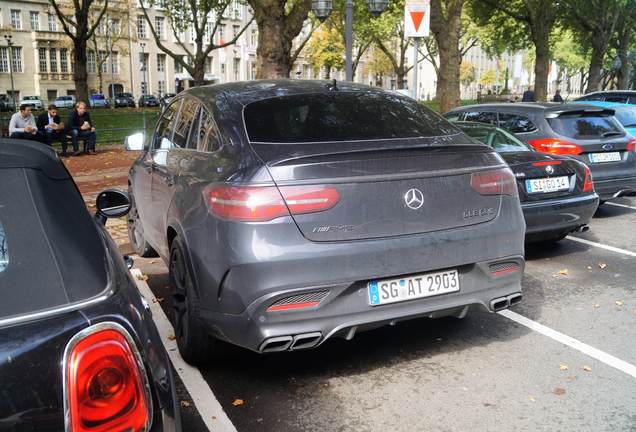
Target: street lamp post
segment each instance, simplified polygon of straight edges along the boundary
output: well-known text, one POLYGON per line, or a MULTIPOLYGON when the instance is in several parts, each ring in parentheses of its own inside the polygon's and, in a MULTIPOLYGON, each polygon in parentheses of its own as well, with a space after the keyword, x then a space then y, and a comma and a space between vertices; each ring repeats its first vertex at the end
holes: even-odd
POLYGON ((142 74, 142 95, 143 97, 146 93, 147 89, 146 76, 146 70, 147 66, 145 56, 145 43, 140 43, 140 44, 142 52, 142 68, 141 66, 142 74))
POLYGON ((14 81, 13 72, 13 52, 12 48, 13 44, 11 35, 4 35, 4 37, 7 42, 8 49, 9 65, 11 85, 11 93, 12 99, 14 106, 14 110, 16 109, 17 105, 15 97, 14 81))
MULTIPOLYGON (((353 13, 354 0, 346 0, 345 15, 345 47, 346 81, 353 81, 352 66, 353 13)), ((324 22, 333 10, 333 4, 332 0, 312 0, 312 9, 319 21, 324 22)), ((378 17, 388 6, 389 0, 366 0, 367 6, 369 11, 373 17, 378 17)))

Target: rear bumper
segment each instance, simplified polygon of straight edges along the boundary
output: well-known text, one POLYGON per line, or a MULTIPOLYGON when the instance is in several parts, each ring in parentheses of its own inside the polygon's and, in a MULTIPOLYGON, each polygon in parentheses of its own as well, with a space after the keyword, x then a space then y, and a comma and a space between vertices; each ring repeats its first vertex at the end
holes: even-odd
POLYGON ((460 291, 452 293, 378 306, 370 306, 367 281, 359 281, 349 284, 316 287, 308 291, 329 291, 327 297, 318 305, 307 309, 296 311, 289 310, 272 312, 265 310, 277 300, 308 290, 294 290, 277 292, 258 299, 243 313, 234 315, 209 312, 203 312, 202 319, 212 331, 222 329, 222 337, 233 343, 255 351, 263 352, 316 347, 331 337, 342 337, 350 340, 358 331, 368 330, 385 325, 420 317, 437 318, 450 315, 463 316, 471 305, 479 305, 492 312, 494 300, 516 295, 516 299, 520 301, 521 281, 524 265, 523 257, 519 255, 457 267, 460 275, 460 291), (501 262, 512 263, 518 266, 516 271, 494 275, 490 266, 501 262))
POLYGON ((604 180, 598 180, 594 179, 594 187, 601 200, 605 201, 622 196, 636 195, 636 177, 627 177, 623 178, 604 180))
POLYGON ((534 203, 526 203, 522 204, 522 208, 526 223, 526 234, 528 235, 546 232, 554 232, 561 231, 565 233, 572 231, 581 226, 588 224, 596 211, 599 203, 599 196, 595 194, 559 199, 547 200, 534 203))

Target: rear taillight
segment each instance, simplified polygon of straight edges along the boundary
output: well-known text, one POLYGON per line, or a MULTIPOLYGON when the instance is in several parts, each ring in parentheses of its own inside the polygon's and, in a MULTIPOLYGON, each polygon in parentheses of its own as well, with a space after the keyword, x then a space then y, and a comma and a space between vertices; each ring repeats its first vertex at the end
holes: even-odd
POLYGON ((579 155, 582 151, 581 147, 573 143, 563 140, 551 138, 547 138, 545 139, 534 139, 528 140, 528 143, 538 151, 541 152, 553 154, 568 155, 579 155))
POLYGON ((559 165, 563 162, 556 160, 554 161, 541 161, 532 163, 532 166, 538 167, 542 166, 559 165))
POLYGON ((582 191, 585 192, 593 192, 594 188, 590 169, 586 165, 585 170, 585 177, 582 191))
POLYGON ((81 332, 70 341, 65 351, 64 379, 67 414, 66 422, 68 430, 75 432, 137 431, 148 431, 151 421, 151 401, 144 367, 133 340, 123 327, 114 323, 100 323, 81 332))
POLYGON ((204 189, 204 198, 211 212, 218 217, 229 220, 258 222, 259 221, 268 221, 283 216, 318 212, 330 209, 339 201, 339 194, 335 188, 326 186, 292 186, 277 188, 273 186, 257 187, 245 186, 227 186, 213 185, 204 189))
POLYGON ((634 151, 636 148, 636 137, 629 135, 628 140, 628 142, 626 150, 629 151, 634 151))
POLYGON ((475 173, 471 174, 471 187, 481 195, 517 195, 517 189, 514 174, 507 168, 495 170, 475 173))

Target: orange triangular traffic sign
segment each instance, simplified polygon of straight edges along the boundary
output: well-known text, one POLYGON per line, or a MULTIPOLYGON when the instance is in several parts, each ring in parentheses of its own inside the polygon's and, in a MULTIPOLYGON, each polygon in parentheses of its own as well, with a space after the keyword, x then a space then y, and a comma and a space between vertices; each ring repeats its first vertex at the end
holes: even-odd
POLYGON ((410 13, 414 26, 416 32, 419 32, 419 27, 421 24, 424 17, 425 13, 424 11, 410 11, 410 13))

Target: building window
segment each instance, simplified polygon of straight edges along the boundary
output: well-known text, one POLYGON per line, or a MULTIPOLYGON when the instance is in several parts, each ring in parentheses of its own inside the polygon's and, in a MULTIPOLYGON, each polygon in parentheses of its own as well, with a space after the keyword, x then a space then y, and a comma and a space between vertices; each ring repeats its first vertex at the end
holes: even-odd
POLYGON ((241 20, 242 18, 242 2, 238 0, 234 0, 232 5, 233 9, 233 18, 236 20, 241 20))
POLYGON ((99 57, 99 61, 101 65, 101 70, 102 74, 106 74, 108 73, 108 69, 109 61, 106 51, 99 51, 98 53, 99 57))
POLYGON ((111 70, 112 74, 118 74, 119 72, 118 62, 119 62, 118 52, 114 51, 111 54, 110 59, 112 67, 111 70))
POLYGON ((47 67, 47 61, 46 48, 39 48, 38 52, 39 66, 39 73, 46 73, 48 72, 47 67))
POLYGON ((21 21, 21 11, 19 10, 11 10, 11 25, 13 29, 15 29, 19 30, 22 28, 21 21))
POLYGON ((234 81, 239 81, 240 79, 240 59, 238 58, 234 58, 233 61, 233 65, 234 81))
POLYGON ((236 25, 233 25, 233 38, 236 38, 240 31, 240 26, 236 25))
POLYGON ((213 73, 212 72, 213 57, 206 57, 205 62, 204 69, 204 73, 209 74, 213 73))
POLYGON ((157 54, 157 72, 165 72, 165 68, 166 56, 165 54, 157 54))
POLYGON ((50 72, 52 73, 56 73, 58 72, 57 61, 57 51, 55 48, 51 48, 49 53, 50 59, 50 72))
POLYGON ((8 52, 8 48, 4 47, 0 47, 0 73, 8 73, 9 71, 8 52))
POLYGON ((183 65, 179 62, 175 60, 175 64, 174 69, 175 69, 175 73, 183 73, 183 65))
POLYGON ((12 56, 13 72, 22 72, 22 48, 20 47, 13 47, 12 50, 12 56))
POLYGON ((251 46, 257 46, 258 34, 256 29, 252 29, 251 31, 250 40, 251 46))
POLYGON ((39 31, 40 29, 40 21, 39 12, 35 11, 30 11, 30 20, 31 30, 35 31, 39 31))
POLYGON ((117 36, 121 34, 121 24, 119 19, 112 19, 111 22, 111 34, 117 36))
POLYGON ((107 19, 103 18, 104 19, 101 19, 98 26, 96 30, 96 34, 99 35, 107 35, 108 33, 109 24, 107 19))
POLYGON ((166 92, 166 85, 165 81, 161 80, 157 82, 159 83, 158 84, 157 89, 160 96, 166 92))
POLYGON ((52 14, 49 14, 48 17, 48 30, 51 32, 57 32, 57 25, 56 16, 52 14))
POLYGON ((219 39, 219 43, 222 44, 226 43, 225 42, 225 24, 221 24, 218 28, 219 39))
POLYGON ((189 35, 190 41, 191 43, 195 43, 196 39, 195 30, 193 25, 190 25, 189 30, 189 35))
POLYGON ((155 19, 155 31, 158 39, 163 40, 164 38, 164 17, 156 16, 155 19))
POLYGON ((97 69, 96 64, 96 55, 94 51, 88 51, 87 54, 87 72, 90 73, 96 73, 97 69))
POLYGON ((60 69, 61 73, 68 73, 68 54, 67 49, 60 49, 60 69))
POLYGON ((137 22, 138 38, 145 39, 146 39, 147 36, 146 31, 146 24, 144 16, 138 16, 137 18, 137 22))
POLYGON ((226 67, 225 63, 221 63, 221 66, 220 64, 222 78, 225 78, 226 72, 226 67))

